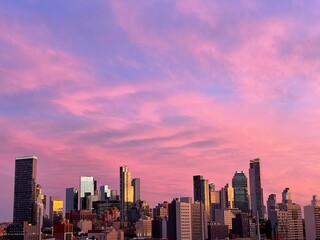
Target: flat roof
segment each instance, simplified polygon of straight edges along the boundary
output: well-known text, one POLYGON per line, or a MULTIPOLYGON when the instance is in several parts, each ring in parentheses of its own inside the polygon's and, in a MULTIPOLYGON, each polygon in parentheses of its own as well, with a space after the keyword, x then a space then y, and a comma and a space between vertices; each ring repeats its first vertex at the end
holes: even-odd
POLYGON ((38 159, 37 156, 19 156, 21 157, 16 157, 16 160, 32 159, 38 159))

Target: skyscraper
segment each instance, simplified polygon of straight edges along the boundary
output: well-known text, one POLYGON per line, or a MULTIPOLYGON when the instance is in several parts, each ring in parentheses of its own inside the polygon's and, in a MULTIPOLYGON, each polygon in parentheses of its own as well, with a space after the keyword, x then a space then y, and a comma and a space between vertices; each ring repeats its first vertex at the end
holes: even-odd
POLYGON ((228 183, 224 186, 226 187, 221 188, 220 193, 220 205, 221 209, 233 209, 235 207, 234 204, 234 190, 228 183))
POLYGON ((270 194, 267 201, 267 207, 268 219, 270 220, 272 215, 272 211, 274 211, 275 210, 277 205, 276 198, 276 194, 270 194))
POLYGON ((257 211, 259 215, 259 219, 263 219, 265 214, 265 207, 263 201, 263 191, 261 181, 260 163, 260 159, 258 157, 257 159, 251 160, 250 163, 249 173, 250 185, 251 205, 252 215, 257 216, 257 211))
POLYGON ((168 234, 167 236, 169 240, 191 240, 192 238, 192 230, 191 209, 191 204, 189 203, 181 202, 177 199, 173 199, 173 200, 168 206, 168 219, 167 226, 168 234))
POLYGON ((36 225, 37 211, 36 200, 37 194, 36 187, 37 165, 37 156, 31 156, 29 157, 17 157, 15 163, 15 172, 14 195, 14 202, 13 223, 21 225, 26 220, 29 224, 36 225))
POLYGON ((304 207, 305 226, 306 234, 306 238, 307 240, 312 239, 320 239, 320 207, 319 200, 317 200, 317 196, 314 195, 312 201, 311 200, 311 205, 307 206, 304 207))
POLYGON ((27 156, 25 157, 17 157, 15 160, 15 171, 14 194, 14 202, 13 219, 13 223, 8 226, 6 230, 6 235, 4 239, 13 240, 23 240, 27 238, 24 236, 31 236, 35 239, 41 239, 39 234, 42 226, 43 206, 42 201, 41 186, 36 184, 37 168, 37 157, 33 156, 27 156))
POLYGON ((140 193, 140 178, 136 178, 132 179, 132 185, 134 193, 134 203, 135 203, 139 200, 141 200, 140 193))
POLYGON ((205 210, 207 217, 207 219, 210 219, 210 206, 209 191, 209 187, 208 180, 202 178, 204 177, 200 175, 195 175, 197 176, 193 176, 193 182, 194 198, 194 202, 202 202, 204 205, 205 210))
POLYGON ((292 202, 291 196, 291 192, 289 188, 285 188, 282 193, 282 203, 287 204, 291 204, 292 202))
POLYGON ((127 212, 129 203, 133 203, 133 188, 131 184, 131 174, 127 166, 121 166, 120 169, 120 207, 121 213, 120 217, 122 225, 123 223, 126 219, 127 212))
POLYGON ((63 218, 63 202, 62 198, 58 197, 50 197, 50 203, 49 218, 53 227, 54 224, 56 224, 61 222, 63 218))
POLYGON ((100 200, 102 201, 106 201, 108 197, 109 199, 111 196, 111 191, 108 186, 109 185, 102 185, 104 186, 100 186, 100 200))
MULTIPOLYGON (((192 232, 192 239, 194 239, 203 240, 208 238, 208 229, 207 225, 208 220, 206 219, 206 215, 204 209, 203 203, 198 202, 192 203, 190 201, 191 206, 191 210, 192 232)), ((181 198, 180 200, 182 202, 183 202, 181 198)))
POLYGON ((78 210, 78 190, 76 188, 72 187, 66 189, 66 213, 68 213, 72 210, 78 210))
POLYGON ((234 175, 232 181, 232 186, 234 190, 234 203, 235 207, 240 209, 243 212, 249 212, 249 200, 248 193, 247 178, 244 173, 243 171, 236 171, 234 175))
POLYGON ((86 209, 86 196, 90 195, 94 195, 94 178, 91 176, 81 176, 80 179, 80 209, 86 209))

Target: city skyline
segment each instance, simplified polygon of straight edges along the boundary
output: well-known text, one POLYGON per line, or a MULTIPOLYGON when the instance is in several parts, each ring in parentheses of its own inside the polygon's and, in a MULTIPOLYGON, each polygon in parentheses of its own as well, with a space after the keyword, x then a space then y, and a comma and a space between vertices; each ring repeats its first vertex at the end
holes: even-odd
MULTIPOLYGON (((148 201, 148 199, 144 199, 143 197, 137 200, 146 201, 151 204, 151 207, 154 207, 158 204, 160 204, 165 201, 169 202, 173 199, 188 199, 195 202, 199 201, 200 193, 201 192, 197 192, 199 188, 203 190, 203 182, 207 191, 206 195, 210 193, 210 185, 215 184, 209 179, 205 179, 200 175, 193 175, 192 178, 191 195, 187 197, 182 197, 188 195, 183 193, 179 194, 175 194, 171 199, 157 199, 153 202, 148 201)), ((96 184, 97 189, 102 190, 106 187, 105 183, 101 183, 96 180, 94 176, 78 176, 78 179, 80 179, 79 185, 69 186, 62 190, 63 194, 58 196, 53 196, 46 193, 46 188, 42 193, 45 197, 49 199, 44 204, 51 205, 51 198, 57 200, 62 200, 62 205, 67 204, 68 206, 68 197, 70 201, 70 196, 68 196, 68 190, 75 190, 77 198, 73 199, 75 204, 81 203, 81 194, 78 195, 78 187, 80 190, 83 183, 83 178, 86 182, 89 178, 92 183, 96 184)), ((113 188, 108 190, 114 190, 118 192, 118 196, 122 199, 121 187, 123 184, 129 186, 132 190, 125 190, 129 196, 125 196, 123 199, 129 199, 128 201, 133 203, 134 195, 134 181, 131 181, 131 171, 129 171, 129 167, 127 165, 123 166, 118 166, 118 170, 120 167, 120 174, 118 177, 118 188, 113 188), (122 179, 126 179, 125 181, 122 179)), ((226 186, 222 186, 221 191, 227 191, 232 190, 232 202, 230 206, 226 206, 222 203, 221 208, 235 208, 234 195, 238 191, 231 187, 230 182, 226 182, 226 186), (230 187, 232 188, 228 190, 223 190, 229 188, 230 187)), ((282 199, 291 199, 291 192, 292 192, 290 187, 282 187, 285 189, 281 192, 275 192, 267 196, 272 196, 276 195, 280 196, 282 193, 282 199)), ((38 157, 34 155, 32 156, 19 156, 15 158, 16 162, 22 159, 30 160, 35 159, 35 167, 38 163, 38 157)), ((260 165, 260 159, 256 157, 256 159, 248 161, 249 165, 248 173, 249 172, 253 162, 259 162, 259 176, 261 172, 260 165)), ((234 177, 238 174, 244 174, 244 171, 239 171, 235 171, 231 181, 233 184, 234 177)), ((268 198, 263 197, 263 204, 266 211, 266 206, 268 202, 268 198)), ((35 173, 25 173, 23 174, 33 175, 36 177, 38 171, 36 166, 35 168, 35 173)), ((132 180, 138 179, 139 183, 139 192, 141 191, 140 186, 140 178, 132 178, 132 180)), ((225 202, 226 198, 220 195, 220 201, 225 202)), ((63 207, 63 213, 66 214, 67 210, 63 207)), ((78 204, 78 210, 82 210, 81 206, 78 204)), ((262 218, 266 217, 265 212, 261 216, 262 218)), ((12 222, 8 219, 2 222, 12 222)), ((50 210, 43 214, 50 214, 50 210)), ((21 166, 18 171, 21 175, 21 166)), ((250 180, 246 179, 248 186, 250 180)), ((250 198, 251 194, 249 190, 248 195, 250 198)), ((251 211, 253 206, 249 206, 249 208, 251 211)), ((317 196, 316 195, 312 195, 313 199, 317 196)), ((15 178, 20 175, 15 174, 15 178)), ((34 182, 34 184, 41 185, 38 183, 34 182)), ((261 186, 263 186, 263 182, 261 181, 261 186)), ((123 200, 125 205, 126 201, 127 200, 123 200)), ((103 193, 99 192, 99 196, 103 193)), ((217 186, 213 185, 214 189, 217 186)), ((310 205, 310 202, 305 205, 310 205)), ((312 201, 311 204, 315 204, 312 201)))
POLYGON ((128 165, 134 176, 141 179, 141 198, 154 205, 163 200, 169 201, 178 196, 193 196, 192 176, 201 175, 219 189, 231 182, 235 171, 243 171, 249 180, 248 160, 261 158, 261 175, 265 205, 269 194, 276 193, 279 199, 283 188, 289 187, 296 201, 303 206, 310 204, 311 196, 318 194, 320 161, 320 130, 319 43, 319 1, 275 1, 261 2, 239 1, 235 2, 163 1, 142 1, 138 3, 111 1, 100 2, 92 1, 37 1, 1 1, 0 6, 0 169, 0 181, 2 185, 0 200, 0 221, 11 221, 13 216, 14 174, 16 156, 35 155, 39 158, 37 181, 41 186, 43 193, 49 196, 64 196, 66 187, 76 187, 80 195, 79 176, 93 176, 98 183, 119 191, 118 167, 128 165))

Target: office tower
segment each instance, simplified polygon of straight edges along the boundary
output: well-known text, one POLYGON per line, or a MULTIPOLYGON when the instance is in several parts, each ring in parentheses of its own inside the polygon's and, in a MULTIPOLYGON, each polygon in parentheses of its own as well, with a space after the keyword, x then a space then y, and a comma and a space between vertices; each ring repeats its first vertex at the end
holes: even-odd
POLYGON ((37 235, 40 236, 41 236, 41 232, 43 224, 44 211, 44 207, 43 203, 44 199, 44 195, 42 193, 41 185, 39 184, 37 184, 36 189, 36 217, 37 235))
POLYGON ((80 209, 86 209, 85 204, 86 206, 86 196, 93 195, 94 195, 94 178, 91 176, 81 176, 80 179, 80 209))
POLYGON ((63 201, 61 197, 52 196, 54 197, 50 197, 50 203, 49 218, 53 227, 54 224, 60 223, 62 221, 63 217, 63 201))
POLYGON ((43 194, 42 197, 43 195, 42 200, 43 207, 44 209, 43 211, 44 217, 47 213, 47 195, 43 194))
POLYGON ((17 157, 15 161, 15 172, 14 195, 14 202, 13 223, 16 224, 22 225, 25 220, 30 224, 35 225, 37 212, 36 206, 37 196, 36 187, 37 165, 37 157, 33 156, 28 157, 17 157))
POLYGON ((311 203, 312 206, 320 206, 320 200, 318 200, 318 196, 317 195, 313 195, 313 197, 311 203))
POLYGON ((304 207, 304 214, 305 224, 306 238, 307 240, 320 239, 320 204, 318 200, 317 201, 317 196, 314 195, 310 205, 304 207))
POLYGON ((102 185, 104 186, 100 186, 100 199, 101 201, 105 201, 109 198, 111 197, 111 191, 108 186, 109 185, 102 185))
POLYGON ((248 213, 249 211, 249 200, 248 193, 247 178, 244 173, 243 171, 236 171, 234 175, 232 181, 232 186, 234 190, 234 202, 235 208, 237 208, 244 212, 248 213))
MULTIPOLYGON (((207 229, 208 231, 207 225, 208 227, 208 221, 206 216, 205 211, 203 204, 204 203, 197 202, 193 203, 189 202, 191 205, 191 209, 192 235, 192 239, 203 240, 208 238, 208 234, 207 229)), ((183 202, 182 199, 181 202, 183 202)))
POLYGON ((249 175, 250 183, 251 207, 252 213, 253 216, 257 216, 257 212, 260 219, 264 219, 265 211, 265 209, 263 201, 263 191, 261 183, 260 161, 260 159, 257 159, 259 158, 250 161, 249 175))
POLYGON ((110 193, 110 200, 119 200, 119 196, 118 195, 117 190, 111 190, 110 193))
POLYGON ((164 201, 166 202, 160 203, 156 206, 155 207, 153 210, 153 217, 156 218, 162 218, 162 219, 168 216, 168 202, 164 201))
POLYGON ((167 239, 167 218, 157 218, 157 217, 152 220, 152 239, 167 239))
POLYGON ((133 188, 131 184, 131 174, 127 166, 121 166, 120 169, 120 207, 121 213, 120 217, 121 223, 123 226, 123 222, 127 220, 127 211, 130 203, 133 203, 133 188))
POLYGON ((197 176, 193 176, 193 182, 194 198, 194 202, 201 202, 204 204, 205 210, 207 217, 208 221, 210 218, 210 206, 209 191, 209 187, 208 180, 202 178, 204 177, 200 175, 195 175, 197 176))
POLYGON ((76 188, 72 187, 66 189, 66 208, 65 206, 66 213, 70 213, 73 210, 78 210, 78 190, 76 188))
POLYGON ((209 186, 209 193, 210 211, 210 219, 213 221, 215 221, 215 209, 221 208, 220 207, 220 198, 219 191, 216 191, 215 189, 215 185, 212 183, 210 183, 209 186))
POLYGON ((270 213, 276 209, 277 202, 276 201, 276 194, 270 194, 267 201, 267 205, 268 219, 269 219, 269 221, 272 214, 270 213))
POLYGON ((216 223, 211 222, 208 227, 208 238, 209 240, 224 239, 228 239, 229 237, 229 229, 227 225, 216 224, 216 223))
POLYGON ((169 240, 190 240, 192 239, 192 235, 191 216, 191 204, 189 203, 180 202, 178 199, 173 199, 173 200, 168 206, 168 221, 167 236, 169 240))
POLYGON ((97 195, 90 195, 86 197, 86 209, 91 211, 93 210, 93 206, 94 202, 100 201, 99 200, 99 196, 97 195))
POLYGON ((291 197, 291 193, 289 188, 285 188, 282 193, 282 203, 287 204, 291 204, 292 202, 291 197))
POLYGON ((232 219, 232 233, 237 235, 242 238, 247 238, 251 237, 250 234, 250 225, 249 217, 247 213, 238 213, 234 216, 236 217, 232 219))
POLYGON ((237 209, 215 209, 215 214, 216 220, 215 218, 215 223, 218 223, 223 225, 227 225, 230 231, 232 228, 232 219, 236 217, 234 216, 238 213, 241 213, 241 210, 237 209))
POLYGON ((150 238, 152 235, 152 219, 149 217, 144 217, 140 219, 136 222, 135 227, 136 225, 136 234, 139 239, 139 237, 150 238))
POLYGON ((220 204, 221 209, 233 209, 234 207, 234 189, 228 184, 226 184, 225 187, 221 188, 220 194, 220 198, 221 206, 220 204))
POLYGON ((140 195, 140 178, 134 178, 133 180, 132 178, 132 183, 134 198, 134 203, 135 203, 140 200, 141 200, 140 195))
MULTIPOLYGON (((303 225, 301 213, 301 208, 299 204, 293 203, 290 195, 290 201, 286 201, 288 197, 287 193, 291 191, 287 187, 283 193, 286 193, 282 203, 276 205, 273 210, 270 206, 269 213, 269 218, 271 223, 272 229, 272 234, 274 239, 279 239, 292 240, 290 239, 299 240, 303 240, 303 225)), ((270 205, 272 205, 273 197, 269 197, 270 201, 270 205)))

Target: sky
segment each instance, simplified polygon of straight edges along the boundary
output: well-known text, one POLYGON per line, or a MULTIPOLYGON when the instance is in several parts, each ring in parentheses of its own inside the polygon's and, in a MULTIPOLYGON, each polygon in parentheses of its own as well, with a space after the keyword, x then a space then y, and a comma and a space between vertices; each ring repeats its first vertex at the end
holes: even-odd
POLYGON ((273 192, 281 202, 281 192, 286 187, 291 188, 293 201, 303 206, 309 204, 313 194, 319 194, 320 177, 320 1, 221 1, 197 0, 85 1, 81 0, 73 1, 8 0, 0 2, 0 199, 0 221, 12 221, 13 207, 14 165, 16 156, 38 155, 38 181, 46 195, 65 197, 65 187, 78 187, 80 175, 94 176, 100 185, 108 184, 111 189, 119 189, 119 166, 128 165, 133 177, 141 177, 141 197, 152 205, 181 196, 193 196, 192 176, 200 174, 220 188, 230 182, 236 170, 243 170, 247 176, 250 159, 260 158, 264 199, 273 192))

